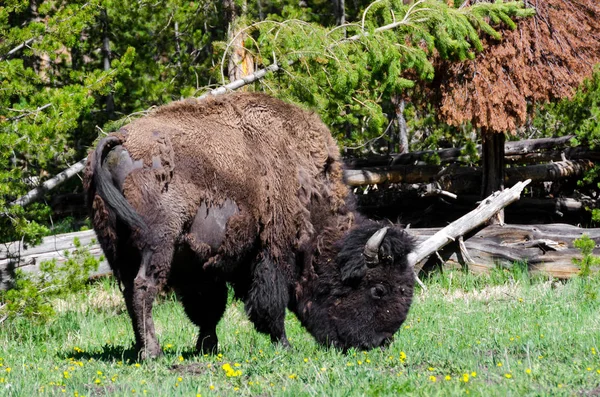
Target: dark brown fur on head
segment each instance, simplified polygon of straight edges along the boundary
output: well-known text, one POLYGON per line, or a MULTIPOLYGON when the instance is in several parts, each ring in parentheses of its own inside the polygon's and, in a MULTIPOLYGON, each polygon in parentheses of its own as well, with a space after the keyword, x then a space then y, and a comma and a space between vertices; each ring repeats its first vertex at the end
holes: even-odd
POLYGON ((103 139, 89 157, 84 177, 93 225, 110 265, 123 285, 126 304, 131 317, 137 346, 143 358, 155 356, 161 353, 154 331, 151 309, 155 293, 168 284, 179 293, 187 315, 200 329, 197 348, 202 351, 214 351, 217 345, 216 326, 225 309, 228 282, 233 286, 237 296, 244 300, 247 314, 258 330, 287 345, 284 323, 286 306, 294 311, 319 342, 344 348, 352 347, 369 348, 383 344, 396 331, 408 312, 413 285, 412 270, 406 266, 405 257, 412 247, 412 241, 399 227, 391 227, 377 249, 381 257, 377 266, 365 267, 362 251, 367 240, 382 225, 360 219, 353 211, 348 188, 344 185, 338 149, 328 129, 315 114, 263 94, 241 93, 199 101, 187 100, 164 106, 103 139))
POLYGON ((315 267, 316 277, 310 280, 303 280, 296 292, 296 313, 303 324, 320 343, 335 346, 345 350, 352 347, 363 349, 368 349, 386 344, 406 318, 412 301, 414 282, 413 269, 407 264, 406 256, 414 248, 414 239, 398 226, 390 227, 379 249, 379 263, 371 267, 367 265, 363 251, 367 240, 384 225, 376 222, 365 221, 349 231, 343 238, 332 245, 333 249, 327 251, 315 258, 315 267))

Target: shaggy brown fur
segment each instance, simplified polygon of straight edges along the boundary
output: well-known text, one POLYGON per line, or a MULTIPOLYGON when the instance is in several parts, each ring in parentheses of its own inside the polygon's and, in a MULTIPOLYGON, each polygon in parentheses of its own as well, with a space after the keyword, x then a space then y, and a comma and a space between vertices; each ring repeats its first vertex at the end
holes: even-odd
MULTIPOLYGON (((344 285, 340 272, 344 265, 334 261, 345 248, 342 242, 352 230, 368 228, 369 232, 352 241, 359 255, 371 232, 382 226, 357 220, 347 203, 349 191, 343 182, 337 147, 329 131, 316 115, 263 94, 241 93, 203 100, 185 100, 162 107, 102 140, 89 157, 84 178, 93 217, 93 224, 111 267, 124 286, 124 295, 133 324, 137 346, 144 357, 160 355, 151 315, 152 302, 157 291, 169 284, 179 292, 187 314, 200 328, 197 349, 213 351, 217 344, 215 328, 225 308, 227 282, 233 285, 237 295, 246 302, 246 311, 258 330, 270 334, 273 340, 287 344, 283 322, 286 306, 295 311, 319 341, 345 348, 352 346, 370 348, 388 339, 391 330, 404 320, 410 301, 395 295, 390 303, 395 309, 387 312, 385 332, 361 330, 362 337, 346 337, 334 319, 320 334, 306 317, 309 310, 298 311, 299 305, 318 306, 320 301, 304 292, 323 294, 323 288, 346 296, 361 295, 387 279, 394 273, 411 276, 400 278, 412 295, 412 274, 403 257, 410 251, 412 242, 400 229, 392 228, 387 239, 397 239, 400 247, 389 255, 388 264, 364 273, 352 286, 344 285), (326 274, 328 282, 318 288, 318 274, 326 274), (363 286, 361 280, 377 272, 379 276, 363 286)), ((358 302, 353 314, 373 309, 362 299, 347 300, 358 302)), ((327 318, 328 302, 316 317, 327 318)), ((365 267, 363 258, 358 258, 358 268, 365 267)), ((371 313, 369 325, 376 319, 371 313)))

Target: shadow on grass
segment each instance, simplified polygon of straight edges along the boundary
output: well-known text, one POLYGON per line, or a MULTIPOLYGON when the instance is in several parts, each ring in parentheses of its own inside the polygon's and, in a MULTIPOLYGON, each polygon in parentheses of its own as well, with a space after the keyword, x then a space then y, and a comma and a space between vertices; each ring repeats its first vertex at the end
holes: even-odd
POLYGON ((133 346, 123 346, 119 345, 105 344, 100 349, 92 351, 87 351, 75 348, 75 350, 70 350, 60 353, 59 357, 66 359, 72 358, 81 361, 87 361, 91 359, 99 361, 113 361, 134 362, 138 361, 138 354, 133 346))
MULTIPOLYGON (((58 356, 63 359, 67 359, 72 358, 79 361, 87 361, 91 359, 98 361, 104 361, 108 362, 113 361, 121 361, 124 363, 128 363, 141 362, 136 350, 132 345, 128 346, 105 344, 98 350, 90 351, 86 351, 79 349, 71 350, 60 353, 58 356)), ((191 349, 182 351, 178 354, 172 349, 163 349, 163 357, 171 358, 179 361, 193 359, 199 355, 196 351, 191 349)))

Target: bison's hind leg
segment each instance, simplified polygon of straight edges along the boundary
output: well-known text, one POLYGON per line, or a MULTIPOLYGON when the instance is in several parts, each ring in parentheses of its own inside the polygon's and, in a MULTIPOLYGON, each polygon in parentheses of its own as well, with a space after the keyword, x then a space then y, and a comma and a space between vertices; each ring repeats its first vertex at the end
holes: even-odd
POLYGON ((200 328, 196 348, 199 353, 204 354, 212 354, 216 353, 218 346, 218 338, 216 332, 216 327, 224 312, 226 307, 228 293, 225 281, 219 280, 208 276, 205 274, 199 277, 192 277, 190 281, 183 285, 178 287, 179 295, 185 311, 192 322, 200 328))
POLYGON ((285 311, 289 301, 289 290, 286 278, 268 252, 263 252, 259 256, 252 273, 252 282, 245 300, 245 308, 248 315, 258 331, 270 335, 272 341, 281 343, 284 347, 289 347, 289 343, 286 336, 284 323, 285 317, 285 311))

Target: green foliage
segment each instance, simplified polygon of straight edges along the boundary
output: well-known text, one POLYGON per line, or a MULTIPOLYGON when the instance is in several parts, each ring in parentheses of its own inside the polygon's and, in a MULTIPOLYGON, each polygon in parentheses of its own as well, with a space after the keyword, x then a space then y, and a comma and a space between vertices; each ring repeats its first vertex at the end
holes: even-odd
POLYGON ((417 81, 432 80, 434 72, 432 61, 436 56, 455 61, 473 58, 475 52, 482 49, 479 31, 499 37, 487 21, 505 23, 512 18, 531 15, 532 10, 523 8, 522 3, 513 2, 479 3, 475 6, 458 9, 436 0, 423 0, 407 5, 397 0, 386 0, 372 3, 364 12, 359 21, 340 27, 330 28, 296 19, 281 21, 263 21, 247 28, 253 37, 255 56, 259 64, 267 65, 277 61, 286 70, 261 82, 270 91, 283 98, 317 109, 326 124, 332 128, 343 145, 357 145, 378 137, 389 123, 391 112, 387 109, 392 97, 409 93, 417 81))
POLYGON ((580 267, 579 275, 582 277, 586 277, 590 276, 592 267, 600 265, 600 258, 593 255, 593 251, 596 245, 595 241, 590 238, 586 233, 581 238, 574 240, 574 246, 579 249, 580 249, 583 257, 583 259, 573 258, 573 263, 580 267))
POLYGON ((51 303, 51 299, 82 291, 86 287, 90 274, 98 269, 99 260, 90 254, 88 247, 83 247, 76 237, 74 241, 75 248, 72 252, 64 251, 65 261, 59 265, 56 260, 41 262, 38 274, 30 274, 17 269, 15 276, 14 287, 7 291, 0 291, 0 318, 5 316, 10 320, 20 317, 33 321, 43 323, 51 319, 55 313, 51 303))

